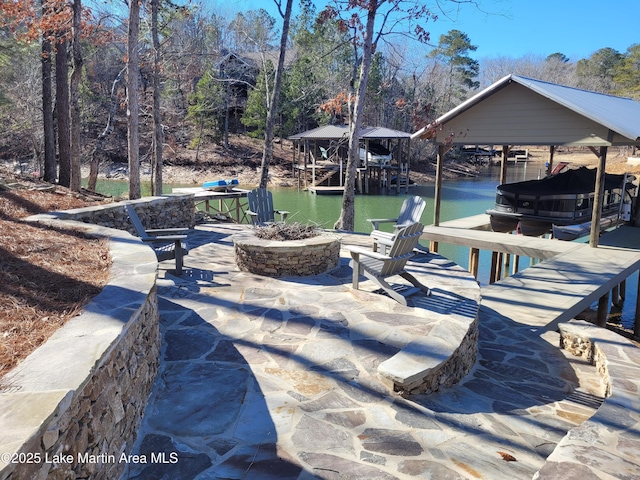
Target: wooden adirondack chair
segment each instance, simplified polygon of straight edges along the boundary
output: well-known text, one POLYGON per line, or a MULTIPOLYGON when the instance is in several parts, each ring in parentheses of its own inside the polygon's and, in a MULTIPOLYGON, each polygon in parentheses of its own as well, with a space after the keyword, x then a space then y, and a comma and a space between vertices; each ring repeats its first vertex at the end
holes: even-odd
MULTIPOLYGON (((376 252, 379 244, 382 246, 388 243, 398 231, 400 228, 413 223, 420 222, 422 214, 427 204, 421 196, 415 196, 404 200, 397 218, 381 219, 366 219, 372 224, 373 230, 371 235, 374 240, 373 248, 376 252), (395 223, 393 233, 385 232, 379 230, 380 223, 395 223)), ((416 246, 425 251, 425 248, 418 244, 416 246)))
POLYGON ((358 290, 360 277, 362 274, 381 288, 392 298, 403 305, 407 305, 406 297, 420 291, 430 294, 429 288, 420 283, 414 276, 405 270, 405 266, 408 260, 414 256, 414 249, 423 230, 423 225, 418 222, 399 229, 389 243, 386 255, 381 253, 357 246, 346 246, 352 257, 350 264, 353 270, 352 287, 358 290), (402 294, 394 290, 385 278, 398 275, 410 282, 414 286, 402 294))
POLYGON ((158 261, 162 261, 171 259, 175 259, 176 263, 176 274, 181 276, 183 267, 183 256, 188 254, 188 247, 185 241, 188 237, 185 233, 189 230, 186 228, 145 229, 132 204, 125 204, 125 210, 136 232, 142 241, 150 244, 156 254, 158 261))
POLYGON ((274 223, 275 214, 281 215, 281 221, 285 221, 289 211, 274 210, 273 205, 272 193, 263 188, 257 188, 247 193, 249 209, 246 213, 250 216, 253 225, 258 225, 270 223, 274 223))
POLYGON ((394 230, 396 231, 402 227, 412 223, 420 222, 422 214, 425 208, 426 203, 422 197, 418 196, 414 196, 404 200, 397 218, 377 219, 367 219, 367 221, 371 222, 373 230, 379 230, 379 223, 395 223, 394 230))

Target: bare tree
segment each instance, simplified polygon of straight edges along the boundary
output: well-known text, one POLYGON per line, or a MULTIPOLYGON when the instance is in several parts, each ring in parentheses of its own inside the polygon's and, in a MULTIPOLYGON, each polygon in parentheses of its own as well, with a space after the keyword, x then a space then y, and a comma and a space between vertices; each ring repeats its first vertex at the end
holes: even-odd
POLYGON ((95 147, 91 154, 90 169, 89 173, 88 186, 89 190, 95 191, 96 187, 99 168, 100 158, 103 154, 105 141, 114 129, 114 124, 117 111, 117 95, 118 89, 121 85, 126 71, 126 66, 118 74, 111 87, 110 104, 106 125, 97 139, 95 147))
POLYGON ((83 61, 81 47, 81 29, 82 7, 81 0, 73 0, 72 9, 73 9, 72 32, 72 55, 73 65, 70 83, 70 127, 70 189, 73 191, 79 191, 81 187, 81 116, 79 98, 80 83, 82 76, 83 61))
POLYGON ((70 160, 71 156, 70 145, 70 124, 69 77, 68 79, 69 68, 68 41, 64 38, 58 40, 55 59, 56 65, 56 112, 58 148, 58 159, 59 163, 58 182, 62 185, 69 187, 71 179, 71 169, 70 160))
POLYGON ((127 109, 128 143, 129 187, 129 199, 137 199, 141 197, 139 158, 139 147, 140 143, 139 134, 139 55, 138 51, 139 43, 140 11, 140 3, 136 0, 129 0, 129 20, 127 40, 127 74, 126 78, 127 90, 127 109))
POLYGON ((283 26, 281 34, 279 55, 278 62, 275 73, 274 84, 271 96, 267 106, 267 118, 265 130, 265 141, 261 165, 260 188, 266 188, 268 181, 268 175, 269 165, 273 157, 273 143, 275 123, 277 118, 277 112, 282 80, 289 31, 289 27, 293 0, 287 0, 284 13, 282 10, 282 2, 279 0, 274 0, 283 19, 283 26))
POLYGON ((151 27, 153 58, 153 72, 152 76, 153 100, 153 138, 152 167, 154 175, 152 181, 152 195, 161 195, 163 186, 162 175, 163 137, 160 107, 160 70, 161 64, 160 43, 158 31, 158 16, 159 0, 151 0, 151 27))
POLYGON ((547 57, 543 65, 543 71, 540 79, 558 84, 563 84, 569 86, 575 86, 577 81, 575 73, 575 63, 572 63, 569 58, 559 52, 547 56, 547 57))
POLYGON ((36 162, 41 154, 42 146, 42 92, 40 63, 41 53, 41 46, 33 44, 21 45, 14 43, 11 49, 4 58, 0 55, 0 75, 4 80, 2 87, 2 108, 0 108, 0 137, 2 144, 19 162, 29 156, 36 162))
MULTIPOLYGON (((44 140, 44 170, 43 174, 44 180, 52 183, 56 181, 55 135, 53 111, 52 72, 52 65, 53 51, 51 38, 51 32, 45 31, 42 37, 41 47, 42 51, 41 59, 42 67, 42 97, 44 140)), ((45 2, 42 2, 42 15, 47 16, 50 9, 45 2)))
MULTIPOLYGON (((357 89, 349 124, 349 142, 348 157, 341 213, 335 224, 335 228, 349 231, 353 230, 355 213, 354 203, 356 178, 359 159, 359 146, 363 107, 366 100, 367 85, 372 58, 378 44, 388 35, 394 33, 410 35, 420 42, 426 43, 429 39, 428 33, 419 23, 437 18, 435 14, 419 0, 370 0, 366 1, 334 0, 321 14, 322 19, 340 19, 344 29, 351 28, 359 36, 353 40, 357 40, 362 52, 359 68, 359 75, 357 89), (407 25, 413 26, 412 31, 407 31, 407 25)), ((476 3, 471 0, 448 0, 454 3, 476 3)))

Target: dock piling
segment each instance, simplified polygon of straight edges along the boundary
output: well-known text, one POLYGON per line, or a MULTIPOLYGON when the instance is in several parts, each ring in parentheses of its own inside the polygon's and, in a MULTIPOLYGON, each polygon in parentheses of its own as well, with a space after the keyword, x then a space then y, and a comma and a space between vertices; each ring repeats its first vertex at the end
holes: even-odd
POLYGON ((471 248, 469 256, 469 272, 473 275, 476 280, 478 280, 479 262, 479 258, 480 250, 477 248, 471 248))
POLYGON ((597 315, 596 321, 598 326, 602 327, 606 327, 606 323, 608 315, 609 305, 609 294, 607 293, 599 298, 598 302, 597 315))
POLYGON ((620 285, 615 285, 611 292, 612 304, 618 308, 622 308, 624 303, 623 299, 620 294, 620 285))

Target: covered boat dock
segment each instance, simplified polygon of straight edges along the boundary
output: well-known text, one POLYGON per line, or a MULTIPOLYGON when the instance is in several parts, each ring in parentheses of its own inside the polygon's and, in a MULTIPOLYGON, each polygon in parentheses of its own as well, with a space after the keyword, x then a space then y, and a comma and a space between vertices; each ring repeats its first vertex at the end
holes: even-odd
MULTIPOLYGON (((598 297, 599 303, 598 325, 605 326, 610 291, 615 302, 626 279, 640 268, 639 243, 617 245, 622 237, 640 239, 640 229, 630 226, 601 238, 607 245, 597 249, 601 237, 599 227, 602 209, 607 153, 609 146, 640 146, 640 103, 633 100, 568 87, 514 75, 508 75, 412 135, 412 139, 428 139, 438 146, 434 217, 434 224, 425 228, 422 238, 430 241, 432 250, 437 251, 439 242, 468 246, 470 250, 470 270, 477 269, 480 248, 492 251, 491 287, 483 289, 483 303, 511 318, 556 308, 571 316, 598 297), (501 184, 506 183, 507 157, 510 149, 516 146, 542 145, 549 146, 549 171, 553 170, 553 156, 556 146, 581 146, 589 148, 598 158, 592 228, 589 239, 589 247, 558 253, 557 248, 572 248, 577 245, 557 240, 528 238, 504 233, 489 232, 489 215, 457 220, 440 225, 440 206, 444 154, 453 146, 470 144, 485 145, 502 145, 501 184), (518 257, 523 254, 545 260, 521 272, 517 271, 518 257), (515 266, 510 277, 501 280, 506 265, 515 266), (500 307, 493 304, 499 299, 500 307)), ((640 314, 636 314, 636 334, 640 334, 640 314)))
MULTIPOLYGON (((298 181, 298 189, 305 189, 318 194, 326 194, 330 193, 341 194, 344 190, 344 180, 346 171, 349 128, 344 125, 326 125, 294 135, 288 138, 294 142, 293 157, 293 169, 298 181)), ((381 191, 392 189, 408 191, 411 184, 409 177, 410 169, 409 155, 411 134, 382 127, 363 127, 359 136, 361 142, 357 181, 357 188, 360 193, 368 193, 372 190, 381 191)))
POLYGON ((588 147, 598 158, 596 189, 597 194, 593 207, 593 226, 590 238, 590 245, 596 248, 598 241, 607 152, 610 146, 640 146, 640 103, 631 99, 602 94, 559 85, 515 75, 508 75, 413 134, 411 139, 427 139, 433 141, 438 147, 434 220, 436 227, 440 222, 440 200, 443 160, 445 153, 455 145, 502 145, 501 184, 506 182, 507 157, 513 146, 549 146, 549 173, 553 167, 553 156, 556 146, 577 146, 588 147))

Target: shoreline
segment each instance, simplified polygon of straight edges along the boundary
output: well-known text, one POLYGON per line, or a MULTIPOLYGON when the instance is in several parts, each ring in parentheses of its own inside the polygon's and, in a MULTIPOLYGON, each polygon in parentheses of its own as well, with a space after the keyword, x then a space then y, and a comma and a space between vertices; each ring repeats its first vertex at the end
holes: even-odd
MULTIPOLYGON (((190 186, 199 186, 206 181, 236 179, 243 185, 259 184, 261 168, 250 165, 218 165, 211 162, 199 165, 180 165, 164 164, 163 169, 163 183, 190 186)), ((498 157, 492 159, 493 165, 477 165, 465 159, 447 159, 443 167, 444 180, 453 180, 461 178, 483 176, 488 168, 500 168, 498 157)), ((291 162, 279 158, 270 165, 270 187, 296 187, 297 180, 293 172, 291 162)), ((586 148, 582 151, 563 151, 560 147, 554 155, 554 165, 564 162, 569 163, 569 168, 580 166, 597 167, 598 157, 586 148)), ((640 176, 640 165, 627 163, 627 157, 622 148, 612 149, 607 159, 607 173, 628 173, 640 176)), ((419 185, 430 184, 436 182, 435 159, 428 159, 410 168, 410 179, 419 185)), ((128 180, 126 165, 113 162, 100 164, 99 179, 128 180)), ((548 148, 531 147, 526 165, 533 165, 544 172, 549 156, 548 148)), ((140 179, 144 182, 151 182, 151 167, 147 164, 142 164, 140 179)), ((89 165, 82 165, 82 178, 89 178, 89 165)), ((512 167, 511 162, 507 168, 512 167)))

